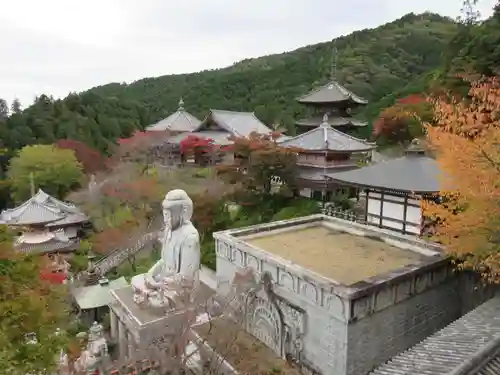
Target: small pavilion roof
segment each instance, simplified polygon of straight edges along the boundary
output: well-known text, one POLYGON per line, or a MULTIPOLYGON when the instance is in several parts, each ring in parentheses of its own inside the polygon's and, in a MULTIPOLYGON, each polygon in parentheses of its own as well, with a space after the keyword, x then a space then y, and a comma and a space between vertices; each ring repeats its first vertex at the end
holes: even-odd
POLYGON ((368 103, 368 101, 355 94, 334 80, 332 80, 326 84, 315 89, 305 95, 298 98, 297 101, 303 104, 323 104, 347 102, 359 105, 364 105, 368 103))
POLYGON ((9 225, 23 225, 46 224, 51 223, 53 226, 58 225, 66 225, 70 223, 78 223, 87 221, 88 219, 77 207, 69 203, 61 201, 47 194, 40 189, 35 195, 22 204, 14 208, 2 211, 0 215, 0 222, 9 225))
POLYGON ((100 280, 98 284, 94 285, 75 288, 72 293, 79 308, 83 310, 91 309, 106 306, 112 302, 112 297, 110 292, 113 290, 120 289, 128 286, 128 283, 124 277, 109 281, 108 279, 100 280))
POLYGON ((383 190, 392 190, 404 192, 425 193, 435 193, 440 191, 440 175, 441 173, 436 161, 424 153, 414 149, 408 150, 405 156, 380 162, 372 165, 349 171, 325 174, 327 177, 334 181, 361 187, 370 187, 383 190))
POLYGON ((323 119, 323 123, 318 127, 309 131, 294 137, 291 137, 279 143, 284 147, 292 147, 312 151, 326 151, 349 152, 356 152, 369 151, 376 148, 375 144, 352 136, 344 133, 331 127, 328 122, 328 117, 326 114, 323 119))
POLYGON ((225 131, 234 136, 247 137, 253 132, 261 134, 268 134, 272 132, 272 130, 259 120, 256 116, 254 112, 240 112, 224 110, 219 110, 211 109, 208 115, 202 123, 197 128, 193 130, 197 132, 203 129, 209 120, 213 121, 220 129, 225 131))
POLYGON ((166 118, 161 120, 158 122, 149 126, 144 130, 148 131, 162 131, 185 132, 190 132, 197 128, 201 122, 199 119, 192 115, 184 109, 184 103, 181 97, 179 103, 179 107, 177 111, 166 118))

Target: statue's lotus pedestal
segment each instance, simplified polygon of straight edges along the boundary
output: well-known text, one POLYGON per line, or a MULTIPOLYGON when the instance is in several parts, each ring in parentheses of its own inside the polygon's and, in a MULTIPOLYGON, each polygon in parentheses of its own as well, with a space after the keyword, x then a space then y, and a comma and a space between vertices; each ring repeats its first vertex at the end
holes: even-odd
POLYGON ((110 308, 111 338, 119 345, 119 359, 129 358, 134 359, 151 358, 153 351, 160 349, 164 353, 169 350, 190 326, 201 316, 206 316, 210 308, 215 291, 201 281, 188 304, 174 299, 174 306, 163 307, 154 307, 147 303, 139 304, 134 301, 134 289, 130 286, 112 291, 112 300, 110 308))

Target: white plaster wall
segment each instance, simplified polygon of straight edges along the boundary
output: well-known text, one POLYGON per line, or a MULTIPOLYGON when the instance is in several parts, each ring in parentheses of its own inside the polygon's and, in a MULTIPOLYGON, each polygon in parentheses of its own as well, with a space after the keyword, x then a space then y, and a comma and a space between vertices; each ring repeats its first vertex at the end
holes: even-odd
MULTIPOLYGON (((401 203, 383 201, 382 216, 388 218, 399 220, 404 220, 404 198, 396 195, 384 194, 384 198, 389 197, 393 200, 401 203)), ((421 209, 418 207, 408 206, 406 214, 406 231, 412 233, 419 234, 422 217, 421 209)), ((380 199, 381 195, 377 193, 370 192, 368 196, 368 207, 367 211, 369 224, 379 225, 379 217, 373 217, 372 215, 380 216, 381 204, 380 200, 372 199, 376 198, 380 199)), ((404 224, 385 219, 382 219, 382 224, 384 227, 393 228, 397 230, 402 230, 404 224)), ((419 205, 419 201, 415 199, 409 198, 407 203, 419 205)))
POLYGON ((70 238, 73 238, 77 236, 77 227, 68 227, 64 229, 65 234, 70 238))
POLYGON ((304 188, 299 191, 299 195, 303 197, 310 198, 311 198, 312 194, 312 190, 309 188, 304 188))

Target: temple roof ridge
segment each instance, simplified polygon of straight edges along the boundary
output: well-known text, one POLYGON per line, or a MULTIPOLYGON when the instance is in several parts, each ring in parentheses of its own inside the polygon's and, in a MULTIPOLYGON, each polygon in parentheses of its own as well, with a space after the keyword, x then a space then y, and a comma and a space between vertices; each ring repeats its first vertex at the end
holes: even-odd
POLYGON ((216 109, 210 109, 208 115, 194 131, 200 130, 210 117, 212 118, 216 124, 220 126, 222 130, 224 130, 236 136, 241 136, 245 137, 250 135, 253 131, 260 134, 269 134, 273 131, 259 119, 254 112, 245 112, 216 109))
POLYGON ((202 121, 197 118, 193 115, 186 111, 184 107, 184 101, 182 97, 181 97, 178 104, 179 106, 176 112, 175 112, 163 119, 153 124, 146 127, 146 131, 164 131, 187 132, 192 132, 200 125, 202 121))
POLYGON ((313 151, 324 151, 328 150, 335 151, 368 151, 373 149, 377 146, 375 144, 342 132, 332 127, 328 123, 328 115, 323 116, 323 123, 319 126, 302 134, 292 137, 280 142, 280 145, 287 147, 295 147, 313 151))
POLYGON ((355 103, 355 104, 364 105, 368 103, 368 101, 352 92, 340 84, 335 80, 331 80, 325 84, 314 89, 308 93, 296 99, 300 103, 306 104, 321 103, 329 103, 349 101, 349 100, 355 103))
POLYGON ((0 222, 13 225, 47 224, 57 222, 63 224, 68 224, 86 221, 87 217, 74 205, 59 200, 46 193, 40 188, 36 194, 18 206, 10 209, 3 210, 0 214, 0 222))

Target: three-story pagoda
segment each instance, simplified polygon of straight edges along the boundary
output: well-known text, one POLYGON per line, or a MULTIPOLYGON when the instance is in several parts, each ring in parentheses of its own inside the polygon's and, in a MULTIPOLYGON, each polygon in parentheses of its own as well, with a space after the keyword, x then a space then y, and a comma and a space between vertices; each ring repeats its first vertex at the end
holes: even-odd
POLYGON ((300 196, 322 200, 329 200, 331 193, 339 190, 343 187, 325 177, 331 173, 359 168, 359 166, 371 159, 372 150, 376 148, 375 144, 344 133, 332 127, 327 114, 324 114, 322 124, 311 130, 280 142, 279 146, 298 149, 297 163, 299 168, 297 182, 300 196))
POLYGON ((324 115, 328 114, 328 124, 332 127, 341 131, 346 132, 359 127, 365 127, 368 123, 355 119, 350 112, 355 108, 366 105, 368 102, 363 98, 353 93, 336 81, 332 80, 326 84, 313 90, 307 94, 297 99, 299 103, 303 104, 312 109, 313 115, 312 117, 301 119, 296 122, 297 133, 301 133, 306 132, 321 125, 324 115))

